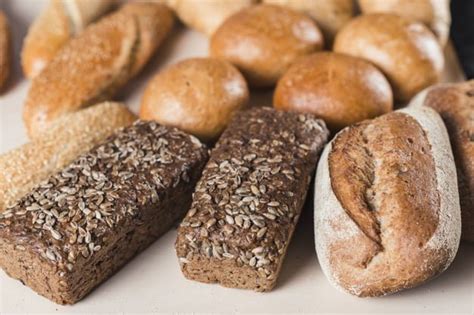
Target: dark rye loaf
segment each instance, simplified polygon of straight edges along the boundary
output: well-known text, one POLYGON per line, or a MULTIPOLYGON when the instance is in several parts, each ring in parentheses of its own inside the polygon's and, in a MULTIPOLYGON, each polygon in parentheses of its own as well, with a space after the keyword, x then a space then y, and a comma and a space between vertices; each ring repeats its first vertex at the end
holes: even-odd
POLYGON ((176 129, 161 126, 156 123, 139 121, 132 126, 120 131, 106 142, 80 157, 70 165, 35 188, 15 205, 0 215, 0 265, 8 275, 19 280, 40 294, 60 304, 73 304, 110 276, 135 255, 143 250, 163 233, 189 209, 193 188, 207 159, 207 149, 195 138, 176 129))
POLYGON ((328 132, 323 121, 315 118, 311 115, 277 111, 270 108, 260 108, 241 112, 234 118, 218 142, 198 184, 193 199, 192 207, 179 228, 176 249, 182 271, 187 278, 208 283, 219 283, 224 286, 265 291, 271 290, 274 286, 294 230, 298 220, 320 151, 327 139, 328 132))

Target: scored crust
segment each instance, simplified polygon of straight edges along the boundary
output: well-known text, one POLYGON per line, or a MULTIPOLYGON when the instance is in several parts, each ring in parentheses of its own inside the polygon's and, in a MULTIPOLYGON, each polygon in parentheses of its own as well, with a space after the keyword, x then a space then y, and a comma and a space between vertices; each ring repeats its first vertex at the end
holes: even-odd
POLYGON ((321 266, 328 279, 337 287, 357 296, 375 296, 387 294, 415 286, 439 274, 449 266, 457 251, 460 235, 460 218, 455 169, 446 131, 440 118, 432 109, 422 107, 405 109, 346 129, 339 134, 324 151, 318 167, 315 192, 315 225, 316 247, 321 266), (362 139, 362 146, 368 148, 367 152, 359 148, 354 149, 347 143, 338 161, 331 161, 339 145, 338 140, 345 137, 352 143, 360 145, 358 134, 362 128, 368 137, 362 139), (361 164, 355 169, 342 163, 354 161, 361 164), (384 146, 378 146, 375 137, 386 140, 384 146), (425 150, 422 155, 414 150, 425 150), (410 138, 405 134, 411 131, 410 138))

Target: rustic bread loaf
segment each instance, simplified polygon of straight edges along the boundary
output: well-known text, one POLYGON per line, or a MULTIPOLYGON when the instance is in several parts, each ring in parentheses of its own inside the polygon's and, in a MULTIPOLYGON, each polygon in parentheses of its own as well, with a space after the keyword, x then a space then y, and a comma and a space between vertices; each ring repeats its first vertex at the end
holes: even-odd
POLYGON ((132 126, 119 131, 105 142, 77 159, 61 171, 40 184, 13 206, 0 215, 0 267, 12 277, 18 279, 40 294, 59 304, 73 304, 81 299, 94 288, 111 276, 128 261, 143 250, 171 227, 189 208, 192 192, 207 159, 207 149, 195 138, 176 129, 160 126, 156 123, 138 121, 132 126))
POLYGON ((427 107, 409 107, 371 120, 362 122, 341 131, 325 149, 318 166, 315 189, 315 233, 318 258, 324 273, 333 285, 357 296, 380 296, 416 286, 440 274, 450 265, 458 249, 461 231, 461 221, 455 167, 447 132, 441 119, 435 111, 427 107))
POLYGON ((229 287, 267 291, 273 288, 277 280, 286 252, 299 217, 319 154, 328 136, 328 132, 323 122, 308 114, 287 113, 268 108, 258 108, 240 112, 235 116, 211 153, 211 157, 196 188, 191 208, 179 228, 176 249, 182 271, 188 279, 209 283, 217 283, 229 287))
POLYGON ((33 23, 29 29, 24 41, 21 55, 23 71, 27 78, 32 78, 37 75, 65 44, 68 40, 81 32, 86 26, 108 10, 114 2, 114 0, 50 0, 49 4, 33 23))
POLYGON ((229 122, 235 112, 247 105, 249 94, 247 84, 241 73, 231 64, 226 61, 212 58, 191 58, 175 64, 160 72, 148 83, 141 103, 140 114, 141 119, 148 120, 155 120, 164 125, 177 127, 205 141, 213 141, 220 135, 229 122))
POLYGON ((462 225, 462 239, 469 241, 474 242, 474 81, 471 80, 466 82, 454 84, 441 84, 428 89, 415 98, 410 104, 410 106, 428 106, 436 110, 441 116, 447 128, 449 134, 457 169, 458 183, 461 207, 462 225))
POLYGON ((10 74, 12 66, 11 53, 11 46, 10 31, 8 23, 7 18, 4 13, 0 10, 0 94, 5 87, 5 86, 10 74))
POLYGON ((66 113, 74 111, 110 97, 141 69, 161 42, 171 29, 173 22, 172 12, 164 5, 138 2, 125 5, 118 11, 105 17, 95 24, 91 25, 76 37, 69 41, 38 76, 33 79, 25 104, 23 116, 29 135, 33 137, 55 119, 66 113))
POLYGON ((96 145, 102 142, 119 128, 130 125, 137 118, 123 104, 106 102, 74 113, 65 115, 54 122, 51 126, 32 141, 0 156, 0 168, 2 172, 0 179, 0 212, 12 204, 38 184, 63 168, 81 154, 86 152, 96 145))

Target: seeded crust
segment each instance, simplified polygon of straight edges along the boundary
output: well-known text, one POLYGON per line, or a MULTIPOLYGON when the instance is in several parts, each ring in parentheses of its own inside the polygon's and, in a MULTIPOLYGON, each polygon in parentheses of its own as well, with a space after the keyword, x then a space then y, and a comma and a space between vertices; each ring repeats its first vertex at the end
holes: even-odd
POLYGON ((0 179, 0 213, 28 192, 42 181, 57 172, 70 163, 81 154, 86 152, 104 141, 118 129, 130 125, 136 120, 136 116, 129 111, 122 103, 105 102, 77 112, 65 115, 57 120, 34 140, 0 156, 0 168, 2 172, 0 179))
POLYGON ((11 47, 10 32, 7 19, 4 13, 0 10, 0 94, 4 88, 11 71, 11 47))
POLYGON ((42 295, 59 304, 73 304, 114 273, 126 262, 149 245, 168 229, 177 219, 181 218, 189 207, 193 188, 207 159, 207 149, 197 139, 178 130, 161 126, 154 122, 138 121, 132 126, 120 131, 103 144, 80 157, 60 172, 43 182, 13 206, 0 215, 0 265, 10 276, 18 279, 42 295))
POLYGON ((470 81, 457 84, 444 84, 429 89, 423 100, 419 103, 433 108, 441 115, 448 130, 455 160, 457 168, 458 182, 461 205, 462 223, 462 239, 468 241, 474 242, 474 81, 470 81))
POLYGON ((425 107, 417 109, 408 109, 387 114, 373 120, 362 122, 341 131, 323 153, 317 172, 315 196, 315 223, 316 247, 321 267, 328 278, 335 286, 357 296, 380 296, 416 286, 438 275, 448 267, 454 258, 458 248, 461 228, 455 169, 447 133, 439 116, 431 109, 425 107))
POLYGON ((164 5, 147 3, 132 3, 123 6, 120 10, 105 17, 95 24, 91 25, 76 37, 69 41, 55 56, 42 72, 34 78, 25 103, 23 117, 29 136, 33 137, 60 116, 109 98, 141 69, 171 29, 173 24, 173 16, 170 10, 164 5))
POLYGON ((182 271, 188 279, 209 283, 218 283, 227 287, 269 291, 274 287, 289 243, 300 214, 319 153, 327 139, 328 133, 323 121, 315 118, 311 115, 282 112, 269 108, 261 108, 244 111, 236 115, 218 142, 196 188, 191 209, 179 227, 176 249, 182 271))

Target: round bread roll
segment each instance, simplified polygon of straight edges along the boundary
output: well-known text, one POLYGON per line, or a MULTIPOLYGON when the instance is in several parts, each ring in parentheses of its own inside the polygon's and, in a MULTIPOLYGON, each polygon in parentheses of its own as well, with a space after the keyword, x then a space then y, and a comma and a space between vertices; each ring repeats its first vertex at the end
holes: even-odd
POLYGON ((317 23, 317 24, 321 29, 327 42, 332 42, 336 34, 347 22, 351 20, 354 14, 354 5, 353 0, 263 0, 264 3, 286 6, 292 9, 303 12, 311 16, 317 23))
POLYGON ((167 4, 174 10, 182 22, 191 28, 210 36, 222 23, 226 19, 231 15, 244 8, 256 2, 256 0, 207 0, 203 1, 193 0, 167 0, 167 4))
POLYGON ((359 3, 361 10, 364 14, 375 13, 380 13, 384 12, 389 13, 394 13, 410 20, 411 21, 419 21, 431 28, 438 38, 441 45, 444 46, 449 38, 449 32, 451 19, 449 7, 449 0, 382 0, 359 0, 359 3))
POLYGON ((252 86, 262 87, 274 85, 281 76, 297 58, 322 49, 323 45, 323 38, 322 34, 312 19, 304 14, 280 6, 268 5, 256 5, 243 10, 233 15, 222 24, 211 38, 210 51, 212 56, 228 60, 239 68, 252 86))
POLYGON ((141 104, 140 118, 147 120, 155 120, 164 125, 175 126, 200 138, 205 141, 211 141, 219 136, 235 112, 246 105, 249 97, 248 87, 242 75, 236 68, 226 61, 209 58, 195 58, 182 61, 157 74, 147 85, 141 104))
POLYGON ((442 50, 435 37, 426 26, 418 22, 411 22, 397 15, 380 13, 376 14, 363 15, 350 21, 337 35, 334 45, 334 51, 344 53, 363 58, 370 61, 382 70, 392 85, 395 99, 403 103, 407 102, 419 91, 439 81, 444 64, 444 58, 442 50))
POLYGON ((323 119, 329 128, 333 132, 360 121, 378 116, 391 111, 393 104, 391 87, 382 73, 374 66, 364 60, 346 55, 335 53, 328 53, 324 52, 311 55, 300 60, 291 67, 278 83, 274 96, 274 108, 290 111, 310 112, 323 119))

